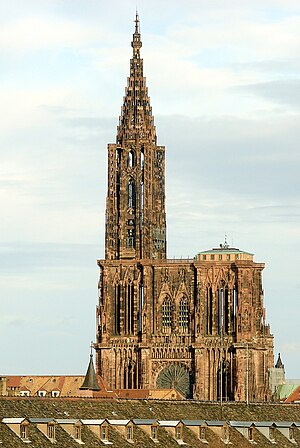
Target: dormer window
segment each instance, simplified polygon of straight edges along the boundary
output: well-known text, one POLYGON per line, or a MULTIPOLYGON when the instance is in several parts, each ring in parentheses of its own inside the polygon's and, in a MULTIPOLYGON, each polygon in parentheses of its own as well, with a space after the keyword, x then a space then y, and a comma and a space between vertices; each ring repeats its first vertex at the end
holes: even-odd
POLYGON ((77 440, 81 440, 81 427, 79 426, 75 426, 74 429, 74 438, 77 440))
POLYGON ((20 435, 23 440, 27 439, 28 437, 28 430, 27 425, 21 425, 20 428, 20 435))
POLYGON ((182 440, 182 428, 181 426, 177 426, 175 429, 175 436, 176 440, 182 440))
POLYGON ((38 392, 38 396, 41 397, 46 397, 46 392, 47 391, 41 390, 39 391, 38 392))
POLYGON ((101 440, 106 441, 108 440, 108 436, 109 432, 108 432, 109 430, 107 425, 103 425, 102 424, 100 433, 101 435, 101 440))
POLYGON ((223 429, 223 439, 224 443, 228 443, 229 441, 229 430, 227 426, 224 426, 223 429))
POLYGON ((47 427, 47 435, 49 439, 54 440, 55 438, 55 426, 53 424, 49 424, 47 427))
POLYGON ((127 426, 127 440, 132 441, 133 439, 133 428, 130 424, 130 426, 127 426))
POLYGON ((153 440, 157 440, 158 438, 158 430, 157 426, 151 426, 151 437, 153 440))
POLYGON ((205 428, 201 426, 199 428, 199 436, 200 440, 204 441, 206 440, 205 437, 205 428))

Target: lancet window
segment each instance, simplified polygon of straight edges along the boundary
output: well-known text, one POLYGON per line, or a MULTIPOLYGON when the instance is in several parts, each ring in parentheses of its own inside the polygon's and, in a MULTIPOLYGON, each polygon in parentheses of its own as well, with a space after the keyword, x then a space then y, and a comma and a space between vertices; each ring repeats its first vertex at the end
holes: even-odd
POLYGON ((184 331, 188 331, 189 319, 189 306, 187 297, 183 297, 180 301, 179 306, 179 327, 184 331))
POLYGON ((229 298, 228 288, 227 287, 223 288, 223 287, 218 290, 219 307, 219 326, 218 330, 224 334, 228 334, 229 330, 229 298))
POLYGON ((131 228, 127 230, 127 248, 135 248, 135 233, 134 228, 131 228))
POLYGON ((206 308, 207 320, 207 334, 210 335, 212 334, 212 325, 213 321, 212 310, 213 306, 212 293, 212 288, 210 287, 208 288, 207 289, 207 304, 206 308))
POLYGON ((132 168, 133 166, 134 168, 135 162, 135 155, 133 150, 130 150, 128 154, 128 167, 132 168))
POLYGON ((165 298, 162 305, 162 323, 163 331, 165 332, 169 330, 167 329, 170 329, 172 325, 172 304, 170 299, 169 298, 165 298))
POLYGON ((131 208, 135 208, 136 200, 136 196, 135 185, 132 179, 131 178, 128 184, 128 207, 131 208))
POLYGON ((115 287, 115 334, 120 334, 120 302, 121 296, 120 298, 121 293, 121 289, 119 284, 116 284, 115 287))
POLYGON ((133 334, 134 332, 134 285, 133 283, 129 283, 125 289, 126 298, 125 298, 124 319, 124 329, 126 334, 133 334))

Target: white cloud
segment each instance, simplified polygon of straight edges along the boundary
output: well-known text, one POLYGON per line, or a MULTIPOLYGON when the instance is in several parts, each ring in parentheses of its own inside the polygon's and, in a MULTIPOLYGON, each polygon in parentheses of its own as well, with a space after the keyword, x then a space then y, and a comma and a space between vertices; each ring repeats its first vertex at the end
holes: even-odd
MULTIPOLYGON (((277 340, 286 348, 297 329, 297 312, 299 299, 298 272, 300 247, 299 222, 299 119, 298 98, 290 81, 299 75, 299 0, 228 0, 153 1, 140 3, 144 65, 160 142, 167 147, 167 195, 170 255, 194 255, 199 249, 207 249, 221 242, 226 232, 231 243, 256 253, 258 261, 267 261, 265 280, 268 315, 277 340), (286 311, 286 328, 282 322, 282 296, 291 306, 286 311)), ((49 337, 53 342, 53 364, 49 362, 49 352, 34 365, 24 358, 22 369, 37 371, 42 362, 47 373, 56 369, 77 372, 85 368, 79 362, 78 354, 94 333, 94 308, 97 301, 97 267, 94 258, 103 256, 104 214, 106 179, 106 144, 114 139, 124 88, 129 71, 130 45, 136 3, 132 0, 108 2, 104 10, 102 2, 79 0, 66 1, 12 0, 6 6, 0 29, 1 85, 0 123, 1 133, 0 201, 2 212, 0 227, 1 243, 21 242, 13 245, 15 253, 2 251, 0 285, 5 297, 0 313, 12 323, 21 315, 30 316, 20 332, 29 346, 32 340, 40 354, 49 337), (65 360, 64 352, 57 361, 57 348, 64 328, 71 344, 79 348, 65 360), (40 341, 36 336, 42 316, 54 314, 58 311, 62 320, 48 325, 40 341), (54 243, 88 242, 95 250, 74 248, 70 255, 54 243), (17 316, 10 312, 12 302, 20 311, 17 316), (46 241, 52 242, 53 246, 40 244, 46 241), (78 325, 84 330, 78 334, 78 325)), ((20 339, 15 327, 7 325, 1 335, 17 350, 20 339)), ((16 364, 8 350, 2 357, 3 370, 16 364)), ((292 354, 284 358, 286 366, 296 357, 292 354)))
POLYGON ((10 22, 0 28, 0 48, 6 52, 47 50, 52 48, 61 51, 66 47, 76 49, 80 48, 88 43, 92 44, 94 42, 103 39, 104 35, 100 28, 88 27, 81 23, 78 19, 73 21, 58 17, 52 16, 39 16, 34 15, 10 22))

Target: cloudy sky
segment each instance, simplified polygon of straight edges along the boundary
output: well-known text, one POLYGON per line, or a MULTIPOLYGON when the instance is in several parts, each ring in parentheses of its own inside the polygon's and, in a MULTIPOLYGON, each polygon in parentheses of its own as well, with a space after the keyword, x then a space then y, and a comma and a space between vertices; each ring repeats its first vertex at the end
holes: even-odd
POLYGON ((1 208, 0 233, 0 314, 1 374, 84 373, 88 362, 90 341, 94 339, 98 273, 96 259, 104 256, 104 214, 106 186, 106 144, 114 141, 131 54, 131 42, 136 4, 140 13, 144 64, 160 144, 167 145, 167 160, 168 257, 194 256, 197 252, 219 245, 227 233, 229 244, 254 253, 256 261, 265 262, 264 283, 267 320, 275 337, 275 353, 281 352, 288 378, 300 378, 300 336, 298 328, 300 305, 299 147, 300 127, 300 2, 296 0, 113 0, 0 0, 0 154, 0 198, 1 208))

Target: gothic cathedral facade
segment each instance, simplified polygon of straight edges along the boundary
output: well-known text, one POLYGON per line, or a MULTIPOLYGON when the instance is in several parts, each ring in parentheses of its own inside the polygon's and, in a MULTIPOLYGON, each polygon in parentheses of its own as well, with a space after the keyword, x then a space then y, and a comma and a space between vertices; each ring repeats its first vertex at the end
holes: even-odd
POLYGON ((265 311, 263 305, 262 272, 265 264, 253 262, 253 254, 229 247, 226 242, 218 248, 199 253, 193 260, 181 260, 167 259, 166 239, 165 184, 165 147, 157 145, 156 131, 143 70, 143 60, 140 55, 141 41, 138 16, 136 16, 132 45, 133 55, 130 61, 130 71, 117 132, 116 143, 108 145, 108 184, 106 208, 105 259, 97 261, 100 269, 99 292, 99 303, 97 307, 96 363, 97 373, 104 378, 112 389, 136 389, 175 388, 183 397, 204 400, 240 400, 263 401, 269 399, 268 369, 274 366, 273 351, 273 337, 265 320, 265 311))

